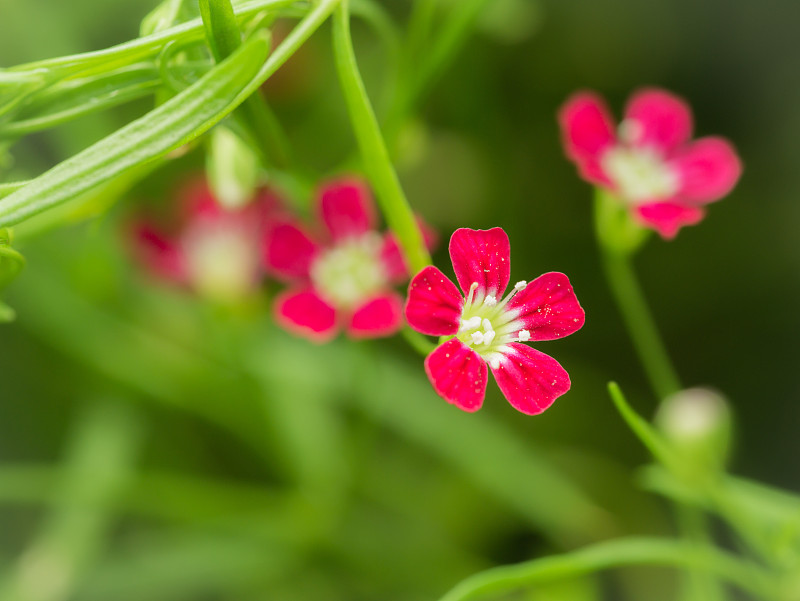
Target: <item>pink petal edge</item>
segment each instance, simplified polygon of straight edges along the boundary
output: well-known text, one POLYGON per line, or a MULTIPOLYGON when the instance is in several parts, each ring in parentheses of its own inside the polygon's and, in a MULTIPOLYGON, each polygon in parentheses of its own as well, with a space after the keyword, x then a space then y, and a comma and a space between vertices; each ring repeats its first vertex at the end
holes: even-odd
POLYGON ((526 287, 516 294, 508 304, 508 309, 520 311, 516 320, 523 322, 521 328, 529 331, 533 341, 552 340, 565 337, 580 329, 585 323, 585 313, 579 303, 569 279, 565 274, 557 272, 549 272, 528 283, 526 287))
POLYGON ((396 333, 401 328, 403 321, 403 299, 396 293, 392 292, 372 298, 356 309, 351 318, 347 330, 348 334, 354 338, 374 338, 390 336, 396 333))
POLYGON ((425 370, 436 393, 450 403, 467 412, 474 412, 481 408, 485 397, 485 392, 488 379, 488 369, 485 361, 476 353, 457 339, 451 339, 435 349, 425 360, 425 370))
POLYGON ((654 229, 665 239, 673 239, 682 227, 699 223, 706 214, 702 208, 685 205, 675 202, 662 202, 642 205, 637 208, 634 214, 643 224, 654 229))
POLYGON ((305 229, 290 221, 274 223, 270 228, 264 242, 264 262, 267 269, 277 276, 286 280, 309 279, 311 264, 321 249, 305 229))
POLYGON ((603 100, 597 95, 591 92, 579 92, 569 97, 559 110, 558 119, 561 126, 563 142, 567 156, 580 164, 593 159, 596 163, 607 148, 616 143, 613 120, 603 100))
POLYGON ((163 233, 157 227, 146 221, 139 221, 131 226, 129 237, 134 257, 153 275, 164 280, 184 285, 188 280, 188 273, 186 265, 186 259, 180 244, 163 233))
POLYGON ((352 177, 346 177, 327 182, 320 188, 318 210, 320 220, 326 227, 333 240, 339 240, 350 237, 356 237, 375 229, 377 218, 371 194, 366 185, 359 179, 352 177))
POLYGON ((667 154, 686 142, 691 136, 693 125, 691 111, 687 103, 679 97, 664 90, 653 88, 646 88, 635 93, 629 101, 625 113, 625 121, 638 124, 632 143, 638 146, 648 146, 660 149, 667 154))
POLYGON ((295 289, 285 291, 276 297, 274 305, 275 318, 278 323, 289 331, 318 343, 322 343, 330 340, 335 336, 337 328, 336 310, 311 289, 295 289))
POLYGON ((487 230, 476 230, 465 228, 457 229, 452 235, 449 246, 450 255, 458 282, 466 297, 469 293, 470 287, 474 282, 478 283, 477 292, 483 295, 493 295, 498 298, 504 293, 510 279, 510 243, 506 233, 500 226, 487 230))
POLYGON ((677 172, 681 183, 679 195, 682 199, 695 202, 709 202, 717 200, 728 194, 733 188, 741 175, 742 167, 741 162, 734 148, 727 140, 716 137, 705 137, 697 140, 682 148, 670 162, 670 166, 677 172))
POLYGON ((555 359, 528 346, 518 343, 509 343, 507 352, 501 360, 497 369, 491 369, 503 394, 513 407, 523 413, 530 415, 540 414, 552 405, 555 400, 569 390, 571 385, 569 375, 555 359))
POLYGON ((463 309, 464 299, 453 282, 437 268, 433 266, 428 266, 418 273, 409 284, 405 313, 406 319, 412 328, 424 334, 434 336, 445 336, 457 333, 460 325, 460 319, 463 309))

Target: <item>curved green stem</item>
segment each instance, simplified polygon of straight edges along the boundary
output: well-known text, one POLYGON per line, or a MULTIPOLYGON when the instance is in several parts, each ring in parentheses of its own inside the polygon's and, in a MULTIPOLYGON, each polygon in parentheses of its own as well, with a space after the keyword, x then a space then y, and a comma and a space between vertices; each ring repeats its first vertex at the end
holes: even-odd
POLYGON ((599 543, 574 552, 558 556, 552 556, 515 565, 495 568, 473 575, 457 585, 438 601, 461 601, 489 594, 500 594, 526 587, 578 576, 610 568, 637 565, 682 567, 693 567, 707 571, 748 592, 763 600, 780 599, 779 592, 771 576, 756 565, 744 562, 728 554, 705 547, 656 538, 630 538, 599 543))
POLYGON ((396 235, 402 251, 412 271, 417 272, 431 263, 423 238, 392 164, 374 112, 359 72, 352 45, 349 26, 349 13, 347 0, 343 0, 336 12, 333 21, 333 42, 337 70, 352 124, 361 153, 365 169, 377 193, 377 197, 389 227, 396 235))
POLYGON ((604 197, 604 193, 599 191, 595 200, 595 214, 603 265, 612 293, 617 303, 630 336, 652 386, 660 400, 680 391, 681 387, 679 379, 671 363, 634 272, 631 262, 631 253, 619 247, 612 246, 613 237, 604 232, 605 222, 601 220, 605 212, 604 202, 613 202, 604 197))

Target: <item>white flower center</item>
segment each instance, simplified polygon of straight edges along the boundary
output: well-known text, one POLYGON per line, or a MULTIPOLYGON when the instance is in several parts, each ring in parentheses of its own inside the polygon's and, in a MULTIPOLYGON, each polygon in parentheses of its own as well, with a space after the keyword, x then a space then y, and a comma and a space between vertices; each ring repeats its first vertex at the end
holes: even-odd
POLYGON ((601 166, 605 172, 614 183, 623 197, 631 203, 671 198, 677 191, 679 182, 677 175, 666 163, 656 150, 644 147, 638 148, 623 146, 615 146, 604 153, 601 159, 601 166))
POLYGON ((230 302, 238 300, 250 293, 256 285, 259 271, 259 254, 257 245, 247 230, 234 224, 203 224, 193 228, 184 236, 183 241, 189 276, 193 286, 198 293, 210 299, 222 302, 230 302))
POLYGON ((355 238, 350 238, 323 252, 313 263, 311 269, 311 279, 317 291, 336 306, 347 308, 353 308, 376 293, 386 288, 388 280, 385 268, 381 260, 382 238, 376 233, 371 232, 355 238))
POLYGON ((475 294, 479 285, 477 282, 472 284, 462 312, 459 331, 455 336, 462 342, 471 348, 494 368, 499 367, 500 360, 507 349, 506 345, 510 342, 530 340, 530 332, 519 327, 523 324, 516 319, 520 311, 506 309, 506 305, 517 292, 527 286, 525 281, 517 283, 511 291, 503 300, 499 301, 492 295, 475 294))

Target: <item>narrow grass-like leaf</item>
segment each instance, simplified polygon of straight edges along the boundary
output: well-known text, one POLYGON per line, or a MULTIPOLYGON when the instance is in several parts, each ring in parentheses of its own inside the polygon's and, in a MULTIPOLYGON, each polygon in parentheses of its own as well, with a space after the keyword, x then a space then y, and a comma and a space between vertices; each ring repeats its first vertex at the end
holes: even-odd
POLYGON ((778 598, 777 588, 770 575, 758 566, 738 559, 733 556, 710 547, 704 547, 666 539, 650 538, 628 538, 603 542, 568 554, 548 557, 515 565, 494 568, 467 578, 442 597, 439 601, 461 601, 478 598, 490 594, 497 595, 520 589, 616 567, 639 565, 683 567, 696 567, 714 574, 763 600, 778 598))
POLYGON ((617 409, 630 428, 654 457, 668 467, 673 468, 679 463, 673 452, 662 438, 648 422, 636 413, 625 398, 619 386, 614 382, 609 382, 608 387, 609 393, 617 409))
POLYGON ((230 0, 200 0, 199 4, 208 42, 215 60, 219 62, 235 51, 241 43, 241 35, 230 0))
POLYGON ((17 137, 50 127, 93 112, 121 104, 152 93, 162 82, 157 68, 151 64, 137 64, 111 73, 105 77, 95 77, 78 80, 71 80, 59 85, 53 86, 38 95, 14 116, 14 120, 0 125, 0 137, 17 137))
POLYGON ((12 225, 67 201, 97 185, 109 180, 129 169, 149 162, 184 144, 207 130, 236 107, 240 92, 256 75, 268 52, 268 44, 263 37, 253 37, 227 60, 221 63, 194 84, 162 105, 83 151, 56 166, 21 189, 0 201, 0 226, 12 225))
MULTIPOLYGON (((176 41, 187 43, 193 40, 203 40, 204 29, 201 19, 194 19, 180 25, 102 50, 54 58, 21 65, 9 69, 3 74, 11 77, 23 72, 54 70, 70 76, 87 73, 101 67, 103 72, 156 55, 169 42, 176 41)), ((287 8, 297 4, 297 0, 256 0, 236 7, 236 16, 240 19, 248 18, 265 10, 277 10, 287 8)))

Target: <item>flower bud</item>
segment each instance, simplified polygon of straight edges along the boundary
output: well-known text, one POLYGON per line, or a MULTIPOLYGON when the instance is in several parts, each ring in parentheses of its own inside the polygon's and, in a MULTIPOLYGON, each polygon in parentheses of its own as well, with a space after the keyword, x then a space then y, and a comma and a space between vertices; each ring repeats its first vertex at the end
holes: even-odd
POLYGON ((732 425, 732 417, 728 403, 722 395, 715 391, 703 388, 692 388, 680 392, 667 398, 662 402, 655 419, 655 423, 675 449, 684 462, 687 476, 697 476, 710 475, 724 469, 730 453, 732 425))
POLYGON ((254 153, 236 134, 224 127, 216 127, 211 134, 207 170, 209 182, 215 197, 225 209, 237 209, 242 207, 254 197, 254 192, 258 182, 258 160, 254 153))

